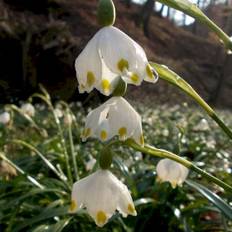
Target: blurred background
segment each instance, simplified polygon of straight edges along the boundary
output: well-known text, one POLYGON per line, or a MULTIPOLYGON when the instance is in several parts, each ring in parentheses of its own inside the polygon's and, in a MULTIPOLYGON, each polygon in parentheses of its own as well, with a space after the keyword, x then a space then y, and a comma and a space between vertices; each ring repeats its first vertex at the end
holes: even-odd
MULTIPOLYGON (((97 229, 92 219, 83 210, 73 216, 67 213, 70 203, 71 190, 73 182, 90 174, 98 168, 98 159, 105 145, 96 140, 90 140, 85 143, 81 142, 80 137, 84 127, 86 115, 106 98, 96 91, 86 94, 79 94, 74 65, 75 60, 90 39, 100 28, 96 20, 97 0, 0 0, 0 232, 42 232, 46 231, 59 232, 81 231, 124 232, 139 232, 148 231, 154 227, 156 231, 169 232, 232 232, 232 194, 215 185, 195 172, 190 172, 188 179, 183 186, 174 189, 167 183, 160 184, 157 180, 156 165, 160 159, 122 146, 116 146, 112 149, 114 153, 112 172, 129 187, 139 216, 122 218, 117 212, 103 229, 97 229)), ((144 48, 149 60, 166 65, 190 83, 209 104, 216 107, 221 119, 225 121, 229 128, 232 128, 232 57, 213 33, 190 17, 152 0, 114 0, 117 11, 116 26, 125 32, 144 48)), ((142 118, 145 142, 157 148, 166 149, 190 160, 197 166, 232 186, 232 142, 216 123, 197 107, 190 97, 174 86, 160 80, 155 84, 144 83, 139 87, 129 85, 126 97, 142 118)), ((232 0, 193 0, 205 14, 224 30, 228 35, 232 37, 232 0)))
MULTIPOLYGON (((38 84, 42 83, 55 100, 62 99, 68 101, 78 100, 83 101, 98 97, 103 98, 97 93, 89 95, 78 95, 74 66, 75 59, 85 46, 87 42, 99 29, 96 19, 97 0, 0 0, 0 103, 4 104, 12 102, 16 103, 20 100, 25 100, 33 93, 38 90, 38 84)), ((128 34, 145 49, 149 60, 167 65, 189 82, 200 94, 204 99, 212 105, 223 108, 232 108, 232 58, 228 55, 220 42, 213 33, 190 17, 152 0, 115 0, 117 12, 116 26, 128 34)), ((158 84, 154 85, 143 83, 142 88, 130 87, 127 98, 132 98, 147 104, 162 103, 174 103, 189 101, 179 90, 166 84, 161 79, 158 84)), ((232 0, 191 0, 205 12, 207 16, 219 25, 228 35, 232 35, 232 0)))

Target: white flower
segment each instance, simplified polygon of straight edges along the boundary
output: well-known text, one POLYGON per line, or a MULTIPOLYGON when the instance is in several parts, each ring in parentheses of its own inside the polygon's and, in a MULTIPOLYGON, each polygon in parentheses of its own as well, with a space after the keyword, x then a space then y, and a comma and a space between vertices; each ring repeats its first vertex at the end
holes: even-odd
POLYGON ((56 116, 56 117, 60 118, 63 117, 63 113, 61 109, 57 108, 55 108, 54 112, 56 116))
POLYGON ((21 110, 23 113, 24 114, 29 115, 27 116, 33 117, 35 114, 35 109, 33 105, 29 103, 26 103, 21 106, 21 110))
POLYGON ((66 113, 64 117, 63 121, 64 119, 64 124, 68 126, 71 125, 74 119, 74 116, 72 114, 68 113, 67 114, 66 113))
POLYGON ((146 55, 142 47, 120 30, 112 26, 107 26, 100 29, 90 41, 75 61, 75 66, 77 77, 79 84, 79 92, 90 92, 95 88, 105 95, 110 95, 113 91, 119 79, 120 75, 125 82, 136 85, 140 85, 143 79, 149 82, 156 82, 158 78, 156 71, 149 65, 146 55))
POLYGON ((167 181, 168 183, 169 181, 174 189, 177 185, 180 185, 180 187, 187 177, 189 171, 187 168, 180 164, 172 160, 165 158, 167 159, 163 159, 158 162, 156 169, 158 177, 158 181, 163 182, 167 181))
POLYGON ((132 198, 126 185, 125 185, 113 175, 110 171, 106 170, 99 170, 89 176, 88 176, 81 180, 76 182, 73 186, 72 193, 72 202, 70 208, 70 213, 75 213, 79 209, 85 207, 90 215, 95 221, 96 224, 101 227, 105 225, 109 219, 114 213, 117 209, 125 218, 128 214, 136 216, 137 214, 133 202, 132 198))
POLYGON ((201 119, 199 123, 194 127, 194 130, 199 131, 206 131, 210 129, 209 125, 206 119, 202 118, 204 119, 201 119))
POLYGON ((2 112, 4 113, 0 114, 0 122, 1 124, 5 124, 5 125, 9 123, 10 121, 10 114, 7 112, 2 112))
POLYGON ((125 99, 121 97, 112 97, 102 105, 92 111, 88 114, 86 119, 85 128, 83 132, 82 139, 84 142, 90 136, 99 138, 102 141, 106 141, 112 138, 117 135, 119 136, 119 139, 123 141, 129 138, 133 139, 139 144, 143 146, 144 142, 142 130, 141 117, 125 99))
POLYGON ((135 152, 134 156, 135 160, 137 160, 138 161, 143 159, 143 156, 141 152, 137 151, 138 152, 135 152))
POLYGON ((96 162, 96 159, 92 157, 89 159, 90 160, 86 162, 85 165, 86 170, 88 171, 92 170, 92 169, 94 166, 96 162))

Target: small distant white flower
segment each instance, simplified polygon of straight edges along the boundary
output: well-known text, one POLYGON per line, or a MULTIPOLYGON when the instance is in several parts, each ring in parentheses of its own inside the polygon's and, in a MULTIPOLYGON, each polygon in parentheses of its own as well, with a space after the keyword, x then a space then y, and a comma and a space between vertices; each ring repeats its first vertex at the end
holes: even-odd
POLYGON ((4 113, 0 114, 0 123, 5 125, 9 123, 10 121, 10 114, 7 112, 2 112, 4 113))
POLYGON ((143 146, 144 142, 142 128, 141 117, 125 99, 121 97, 113 97, 107 101, 102 105, 92 111, 88 114, 86 119, 85 128, 83 132, 82 139, 84 141, 89 137, 98 137, 101 141, 105 141, 109 140, 118 134, 120 140, 124 141, 129 138, 133 139, 139 144, 143 146))
POLYGON ((63 117, 63 113, 62 110, 58 109, 60 108, 55 108, 54 112, 56 116, 56 117, 60 118, 63 117))
POLYGON ((88 43, 82 52, 77 58, 75 62, 75 66, 77 77, 79 84, 79 91, 80 93, 92 91, 95 88, 105 95, 110 95, 113 91, 119 79, 120 75, 125 82, 136 85, 140 85, 143 80, 150 82, 156 82, 158 78, 156 71, 149 65, 146 55, 142 47, 133 40, 127 35, 118 29, 112 26, 108 26, 101 28, 88 43))
POLYGON ((201 119, 199 123, 194 127, 194 130, 201 131, 206 131, 210 129, 209 125, 206 119, 202 118, 204 119, 201 119))
POLYGON ((86 162, 85 165, 87 171, 93 170, 92 169, 94 166, 96 162, 96 159, 92 157, 89 159, 90 160, 86 162))
POLYGON ((168 159, 163 159, 158 162, 156 169, 158 177, 158 181, 162 182, 166 182, 164 181, 170 182, 173 188, 174 188, 178 185, 180 185, 180 187, 187 177, 189 171, 187 168, 180 164, 172 160, 168 159))
POLYGON ((21 111, 25 114, 31 117, 33 117, 35 114, 35 109, 33 105, 29 103, 26 103, 21 106, 21 111))
POLYGON ((143 156, 141 152, 137 151, 138 152, 135 152, 134 156, 135 160, 137 160, 138 161, 143 159, 143 156))
POLYGON ((72 202, 70 208, 70 213, 75 213, 78 209, 82 208, 86 208, 91 217, 94 219, 96 224, 101 227, 105 225, 109 219, 114 213, 117 209, 125 218, 128 214, 136 216, 137 214, 133 202, 132 198, 126 185, 125 185, 113 175, 110 171, 106 170, 98 170, 98 171, 90 175, 81 180, 76 182, 73 186, 72 193, 72 202))
POLYGON ((64 117, 64 124, 67 125, 71 125, 73 121, 73 116, 72 115, 68 113, 68 115, 67 113, 64 117))

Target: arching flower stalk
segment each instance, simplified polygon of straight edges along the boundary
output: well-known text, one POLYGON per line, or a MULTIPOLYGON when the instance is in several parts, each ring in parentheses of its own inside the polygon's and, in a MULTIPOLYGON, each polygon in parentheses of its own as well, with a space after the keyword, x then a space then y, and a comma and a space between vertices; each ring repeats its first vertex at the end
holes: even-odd
POLYGON ((121 97, 113 97, 107 101, 102 105, 92 111, 88 114, 86 119, 85 128, 82 135, 82 140, 84 141, 90 137, 95 137, 99 139, 104 142, 109 140, 115 136, 118 136, 119 140, 124 141, 129 138, 134 139, 139 145, 143 146, 144 144, 143 134, 142 130, 141 117, 125 99, 121 97))
POLYGON ((73 185, 72 194, 72 200, 70 208, 70 213, 74 213, 79 210, 77 209, 86 208, 87 211, 94 220, 97 225, 101 227, 105 225, 109 219, 114 213, 117 209, 125 218, 129 214, 135 216, 137 215, 133 202, 132 198, 126 185, 125 185, 119 180, 108 170, 104 170, 100 169, 94 173, 78 181, 73 185))
POLYGON ((181 186, 187 177, 189 172, 189 171, 187 168, 180 164, 172 160, 166 158, 159 161, 156 168, 157 174, 157 178, 158 182, 170 182, 170 183, 174 189, 177 185, 181 186))
POLYGON ((99 30, 95 35, 88 43, 75 62, 76 73, 79 84, 79 91, 80 93, 92 91, 95 88, 105 95, 110 95, 116 87, 120 77, 127 83, 136 85, 140 85, 143 80, 150 82, 156 82, 158 78, 158 75, 154 68, 149 65, 146 55, 142 47, 120 30, 112 26, 106 26, 99 30))

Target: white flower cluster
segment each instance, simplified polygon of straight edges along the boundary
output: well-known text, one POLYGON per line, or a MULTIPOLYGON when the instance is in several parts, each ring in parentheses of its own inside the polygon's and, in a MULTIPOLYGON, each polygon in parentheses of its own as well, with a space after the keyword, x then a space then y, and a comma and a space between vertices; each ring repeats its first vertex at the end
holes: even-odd
MULTIPOLYGON (((79 87, 79 93, 92 91, 95 88, 103 94, 107 96, 112 94, 121 80, 129 84, 140 85, 143 80, 150 82, 156 82, 158 78, 156 71, 149 65, 145 52, 139 45, 124 33, 118 29, 112 26, 107 26, 99 30, 93 38, 89 42, 82 52, 77 58, 75 62, 75 66, 79 87)), ((129 214, 134 216, 137 214, 130 194, 128 188, 107 169, 101 169, 73 184, 72 193, 72 200, 69 212, 74 213, 81 208, 85 208, 98 226, 103 226, 114 213, 117 209, 125 218, 129 214)), ((124 141, 128 139, 132 139, 141 146, 144 146, 141 117, 123 97, 119 96, 114 96, 97 108, 88 113, 85 123, 85 127, 82 134, 82 140, 85 141, 90 137, 98 138, 102 142, 108 141, 116 136, 119 140, 124 141)), ((157 171, 164 182, 165 179, 163 173, 165 168, 160 168, 158 164, 157 171)), ((176 172, 179 179, 175 184, 180 184, 182 180, 177 170, 176 172)), ((174 179, 172 183, 174 186, 174 179)))
MULTIPOLYGON (((98 90, 103 94, 107 96, 113 93, 115 89, 121 80, 129 84, 140 85, 143 80, 150 82, 156 82, 158 77, 157 73, 149 64, 144 49, 124 33, 118 29, 112 26, 107 26, 99 30, 93 38, 89 42, 82 52, 77 58, 75 62, 75 66, 79 87, 79 93, 92 91, 94 88, 98 90)), ((92 216, 98 226, 103 226, 117 209, 123 216, 132 215, 136 215, 136 211, 130 194, 128 188, 109 171, 101 169, 91 175, 75 183, 72 192, 72 203, 70 208, 70 212, 75 212, 80 208, 85 207, 90 215, 92 216)), ((122 141, 132 139, 142 147, 144 144, 141 117, 127 101, 122 96, 114 96, 97 108, 89 112, 87 116, 84 129, 82 135, 82 140, 85 141, 90 137, 94 137, 104 142, 108 141, 116 136, 122 141)))

